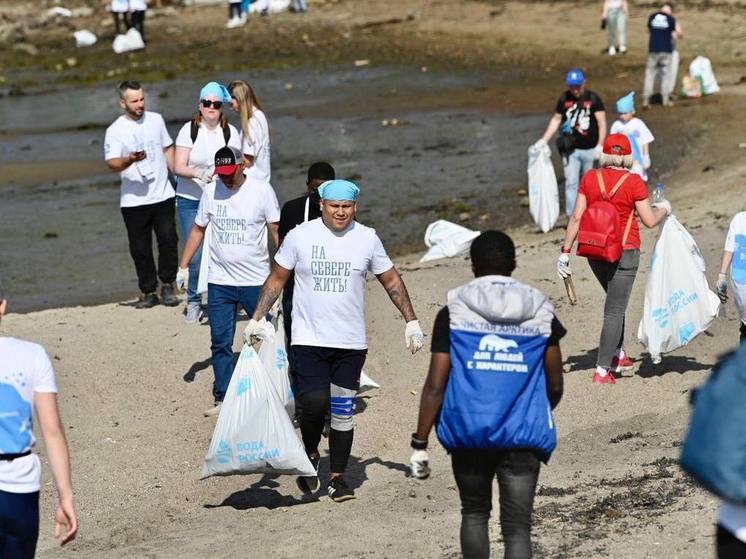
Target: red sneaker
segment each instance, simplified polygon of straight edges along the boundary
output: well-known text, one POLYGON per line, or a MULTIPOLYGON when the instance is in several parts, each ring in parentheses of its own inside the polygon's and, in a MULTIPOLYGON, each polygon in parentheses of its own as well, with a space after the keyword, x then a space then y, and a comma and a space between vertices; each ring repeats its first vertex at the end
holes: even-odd
POLYGON ((611 366, 611 370, 616 372, 620 372, 630 370, 634 368, 634 362, 630 359, 626 353, 625 354, 624 358, 620 360, 616 356, 612 359, 611 366))
POLYGON ((605 376, 601 376, 598 372, 595 372, 593 379, 593 383, 598 384, 615 384, 616 380, 612 372, 610 370, 605 376))

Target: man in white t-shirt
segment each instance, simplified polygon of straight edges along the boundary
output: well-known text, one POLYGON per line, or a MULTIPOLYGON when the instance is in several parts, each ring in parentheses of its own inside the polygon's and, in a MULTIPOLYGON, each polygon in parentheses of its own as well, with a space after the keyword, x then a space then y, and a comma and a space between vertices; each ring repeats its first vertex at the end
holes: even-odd
POLYGON ((647 125, 639 118, 635 116, 634 90, 617 100, 616 107, 619 118, 611 125, 610 134, 620 133, 625 135, 629 139, 632 150, 633 162, 632 172, 638 174, 644 181, 648 180, 647 169, 651 166, 650 145, 655 139, 647 125))
MULTIPOLYGON (((33 424, 33 410, 35 409, 59 496, 55 532, 59 535, 62 546, 76 537, 77 525, 70 472, 69 453, 57 406, 57 388, 54 371, 48 355, 40 345, 11 337, 0 336, 0 558, 33 559, 39 531, 39 494, 41 487, 41 461, 33 451, 35 443, 33 424)), ((7 303, 0 283, 0 320, 7 312, 7 303)))
POLYGON ((740 326, 740 339, 742 343, 746 338, 746 210, 736 214, 731 221, 725 244, 719 273, 716 285, 716 290, 722 302, 726 303, 728 296, 727 274, 730 269, 734 297, 741 321, 740 326))
MULTIPOLYGON (((338 502, 354 498, 354 491, 343 479, 353 440, 353 419, 354 403, 367 350, 365 319, 366 272, 371 271, 379 280, 406 321, 405 344, 414 353, 424 345, 424 337, 416 317, 404 282, 388 256, 375 230, 354 221, 359 190, 352 182, 333 179, 320 185, 322 217, 300 224, 287 234, 276 255, 272 272, 263 286, 257 307, 244 333, 247 342, 265 336, 268 328, 265 316, 294 270, 295 280, 292 316, 292 344, 295 357, 297 395, 302 404, 300 423, 305 450, 317 471, 320 458, 318 447, 324 426, 326 411, 331 410, 329 497, 338 502)), ((321 485, 317 476, 298 478, 298 486, 305 493, 316 492, 321 485)))
POLYGON ((156 112, 145 111, 145 98, 141 83, 134 81, 123 81, 119 86, 120 103, 123 113, 106 131, 104 150, 106 163, 112 171, 120 174, 121 180, 120 205, 128 236, 130 253, 134 262, 142 294, 135 308, 149 308, 158 304, 159 300, 156 294, 159 277, 162 284, 160 302, 168 306, 175 306, 179 304, 173 285, 176 276, 178 256, 178 241, 175 222, 175 192, 169 181, 168 173, 173 167, 174 146, 162 116, 156 112), (152 237, 154 231, 158 245, 158 266, 157 271, 153 254, 152 237))
POLYGON ((176 281, 180 289, 188 284, 188 264, 203 240, 207 238, 205 249, 209 252, 208 291, 208 311, 211 333, 211 347, 215 380, 213 391, 215 406, 205 412, 206 416, 217 415, 229 384, 235 364, 233 357, 233 340, 235 332, 237 308, 239 303, 250 316, 255 310, 261 287, 270 272, 267 229, 272 233, 274 244, 278 244, 278 226, 280 210, 276 196, 269 183, 252 179, 244 174, 245 165, 241 151, 232 146, 225 146, 216 152, 214 160, 217 180, 205 186, 192 230, 184 248, 176 281), (209 233, 204 236, 209 225, 209 233))

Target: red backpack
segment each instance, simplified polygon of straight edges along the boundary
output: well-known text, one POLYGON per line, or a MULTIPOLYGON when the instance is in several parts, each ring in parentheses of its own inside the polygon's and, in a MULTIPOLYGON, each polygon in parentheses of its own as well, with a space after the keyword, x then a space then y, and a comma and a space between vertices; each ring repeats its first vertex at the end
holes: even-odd
POLYGON ((631 228, 634 212, 631 211, 623 233, 621 228, 618 211, 611 200, 631 173, 626 172, 617 182, 607 196, 601 170, 597 170, 596 175, 598 184, 601 194, 601 198, 590 204, 582 215, 579 225, 577 255, 593 259, 616 263, 620 259, 631 228))

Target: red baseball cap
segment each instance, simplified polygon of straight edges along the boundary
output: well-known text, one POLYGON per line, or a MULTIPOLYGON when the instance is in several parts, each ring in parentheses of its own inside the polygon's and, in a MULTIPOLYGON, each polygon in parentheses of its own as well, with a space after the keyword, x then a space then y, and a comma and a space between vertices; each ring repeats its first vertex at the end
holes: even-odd
POLYGON ((631 145, 626 135, 617 133, 618 134, 611 134, 606 137, 603 147, 603 153, 610 155, 630 155, 632 152, 631 145))
POLYGON ((243 156, 239 150, 231 146, 225 146, 217 151, 214 158, 215 172, 219 175, 224 175, 226 176, 233 175, 240 164, 242 162, 243 156))

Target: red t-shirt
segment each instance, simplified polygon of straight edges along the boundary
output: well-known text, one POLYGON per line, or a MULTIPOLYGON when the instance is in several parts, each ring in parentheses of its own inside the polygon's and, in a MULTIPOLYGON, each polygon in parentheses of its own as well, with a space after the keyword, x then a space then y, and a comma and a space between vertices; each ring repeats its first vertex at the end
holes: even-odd
MULTIPOLYGON (((611 200, 619 215, 621 230, 625 229, 630 212, 634 211, 636 202, 648 198, 647 186, 638 174, 630 174, 611 200)), ((602 198, 596 174, 598 170, 590 170, 583 176, 578 191, 586 197, 587 206, 602 198)), ((627 171, 619 169, 606 167, 601 169, 607 195, 611 191, 618 181, 627 171)), ((637 219, 633 217, 630 231, 623 249, 639 249, 641 244, 637 219)))

